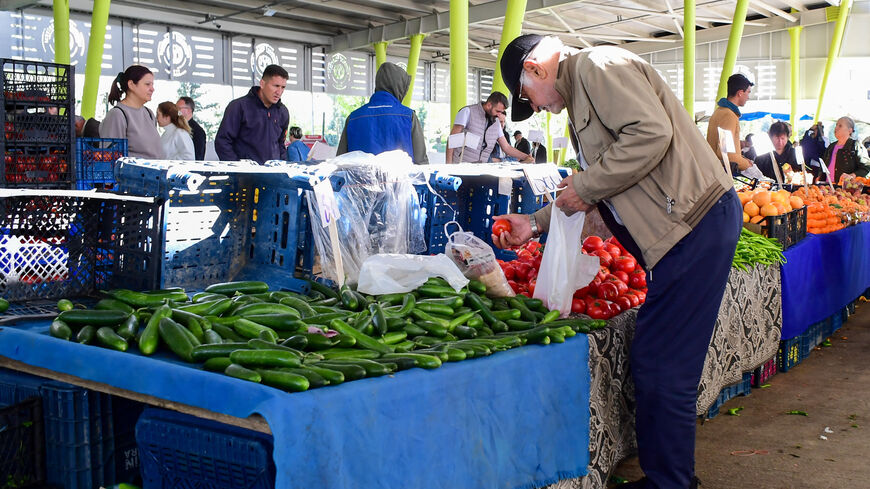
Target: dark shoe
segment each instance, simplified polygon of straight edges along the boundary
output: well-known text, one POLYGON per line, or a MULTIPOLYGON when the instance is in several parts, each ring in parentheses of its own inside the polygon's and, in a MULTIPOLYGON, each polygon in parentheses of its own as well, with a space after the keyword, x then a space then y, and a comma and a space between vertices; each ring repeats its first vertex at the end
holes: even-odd
MULTIPOLYGON (((648 478, 644 477, 639 480, 622 484, 616 486, 616 489, 646 489, 647 479, 648 478)), ((690 489, 698 489, 698 486, 702 485, 700 481, 697 477, 693 477, 693 479, 690 484, 690 489)))

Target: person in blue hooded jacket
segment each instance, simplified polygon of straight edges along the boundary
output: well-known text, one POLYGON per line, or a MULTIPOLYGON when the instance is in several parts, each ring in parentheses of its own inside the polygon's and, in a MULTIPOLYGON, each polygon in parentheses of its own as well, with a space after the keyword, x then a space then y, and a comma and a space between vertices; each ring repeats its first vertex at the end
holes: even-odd
POLYGON ((410 86, 410 77, 405 70, 393 63, 385 62, 380 67, 376 75, 375 91, 368 102, 351 113, 346 120, 344 128, 337 150, 338 155, 353 151, 362 151, 373 154, 399 149, 405 151, 412 159, 415 164, 428 164, 425 140, 421 126, 415 112, 401 103, 410 86))

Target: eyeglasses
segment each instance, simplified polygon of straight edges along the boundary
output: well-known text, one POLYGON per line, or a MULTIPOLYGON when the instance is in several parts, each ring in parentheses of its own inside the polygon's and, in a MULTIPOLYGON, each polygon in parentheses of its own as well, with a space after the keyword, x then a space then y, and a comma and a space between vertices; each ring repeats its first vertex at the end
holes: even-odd
POLYGON ((523 95, 524 80, 525 76, 525 72, 522 72, 519 81, 519 89, 517 93, 517 100, 524 103, 530 103, 530 101, 527 97, 523 95))

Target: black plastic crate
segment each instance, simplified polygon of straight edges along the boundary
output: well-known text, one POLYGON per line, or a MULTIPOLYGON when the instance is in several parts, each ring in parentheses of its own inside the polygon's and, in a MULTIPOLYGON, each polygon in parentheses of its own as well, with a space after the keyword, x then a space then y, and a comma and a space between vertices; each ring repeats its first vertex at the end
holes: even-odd
POLYGON ((803 207, 780 215, 766 217, 765 220, 766 225, 762 227, 762 231, 766 236, 777 239, 783 246, 783 251, 806 237, 807 231, 807 206, 803 207))
POLYGON ((119 159, 128 155, 128 139, 90 138, 76 138, 76 188, 80 190, 86 190, 94 188, 112 188, 115 182, 114 171, 115 162, 119 159))
POLYGON ((0 480, 4 488, 21 487, 30 487, 45 481, 45 451, 44 426, 42 407, 42 401, 40 397, 32 397, 11 406, 0 408, 0 480))
POLYGON ((73 157, 74 153, 74 92, 74 66, 9 59, 0 59, 2 70, 0 74, 0 119, 4 124, 4 136, 0 141, 0 149, 4 156, 4 164, 0 166, 0 187, 49 188, 71 188, 74 181, 73 157))
POLYGON ((85 195, 76 196, 38 195, 0 196, 0 296, 16 302, 93 295, 97 290, 118 286, 142 290, 155 289, 160 278, 163 247, 161 235, 163 227, 162 201, 153 199, 122 200, 111 194, 85 195))

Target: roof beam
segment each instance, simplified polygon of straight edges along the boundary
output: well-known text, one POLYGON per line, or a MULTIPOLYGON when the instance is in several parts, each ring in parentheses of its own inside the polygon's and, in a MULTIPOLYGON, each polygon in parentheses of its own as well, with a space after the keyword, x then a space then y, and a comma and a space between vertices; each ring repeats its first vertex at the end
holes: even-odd
POLYGON ((587 47, 592 47, 594 46, 581 35, 577 34, 575 29, 574 29, 563 19, 561 15, 556 14, 551 8, 545 9, 550 15, 558 20, 568 32, 575 35, 577 39, 587 47))
MULTIPOLYGON (((247 13, 254 12, 255 17, 263 12, 266 5, 277 12, 276 16, 280 18, 285 17, 301 20, 311 23, 318 23, 346 29, 352 29, 364 27, 370 25, 366 20, 353 17, 349 17, 332 13, 286 5, 290 0, 274 0, 268 3, 261 0, 250 1, 246 0, 207 0, 206 3, 234 10, 223 18, 231 18, 247 13)), ((264 19, 264 24, 270 22, 269 19, 264 19)), ((190 5, 191 1, 185 4, 190 5)), ((215 15, 220 19, 220 15, 215 15)))
MULTIPOLYGON (((647 15, 648 16, 666 17, 670 18, 677 16, 682 20, 682 15, 659 11, 638 8, 590 3, 586 5, 593 5, 602 9, 609 10, 616 12, 622 12, 647 15)), ((699 20, 719 23, 726 22, 730 24, 732 19, 725 19, 717 17, 696 16, 696 20, 699 20)), ((754 24, 748 21, 743 25, 752 25, 754 24)), ((634 20, 632 19, 622 19, 625 20, 634 20)), ((755 23, 756 26, 761 24, 755 23)))
MULTIPOLYGON (((427 15, 417 18, 339 35, 333 38, 332 51, 341 51, 366 47, 373 42, 382 41, 392 41, 408 37, 413 34, 422 33, 426 34, 449 29, 449 12, 444 11, 427 15)), ((469 25, 503 18, 506 10, 507 0, 495 0, 489 2, 469 7, 469 25)), ((526 12, 573 3, 579 0, 527 0, 526 12)), ((395 5, 394 0, 385 0, 395 5)))
MULTIPOLYGON (((161 9, 165 13, 172 13, 172 15, 164 15, 159 22, 167 24, 216 31, 231 34, 254 36, 317 45, 330 45, 333 36, 323 34, 300 32, 296 22, 286 21, 279 19, 271 22, 271 26, 259 24, 254 25, 249 22, 233 19, 220 20, 220 29, 212 24, 201 24, 204 15, 192 13, 188 7, 186 12, 174 12, 161 9)), ((156 16, 154 7, 149 8, 125 4, 115 1, 110 5, 110 16, 117 18, 122 18, 141 23, 147 23, 141 19, 152 19, 156 16)), ((72 11, 91 13, 93 9, 93 2, 86 0, 68 0, 72 11)), ((48 8, 52 8, 53 0, 38 0, 39 5, 48 8)))
MULTIPOLYGON (((779 18, 770 18, 765 26, 749 25, 748 21, 744 28, 743 37, 758 35, 786 30, 791 27, 796 27, 795 23, 779 18)), ((725 25, 703 30, 696 31, 696 43, 697 45, 729 40, 731 25, 725 25)), ((827 23, 825 9, 813 9, 794 14, 798 17, 799 25, 805 27, 827 23)), ((623 47, 637 54, 647 54, 674 48, 664 48, 659 44, 644 42, 625 44, 623 47)), ((662 39, 672 39, 677 42, 679 39, 674 36, 667 36, 662 39)))
POLYGON ((346 1, 334 0, 326 0, 322 1, 316 0, 296 0, 297 3, 309 5, 317 10, 325 9, 352 15, 355 16, 361 16, 390 21, 396 21, 401 17, 398 12, 386 10, 357 3, 351 3, 346 1))
POLYGON ((794 15, 787 13, 764 2, 760 0, 750 0, 751 4, 765 11, 781 17, 792 22, 797 22, 798 19, 794 15))

